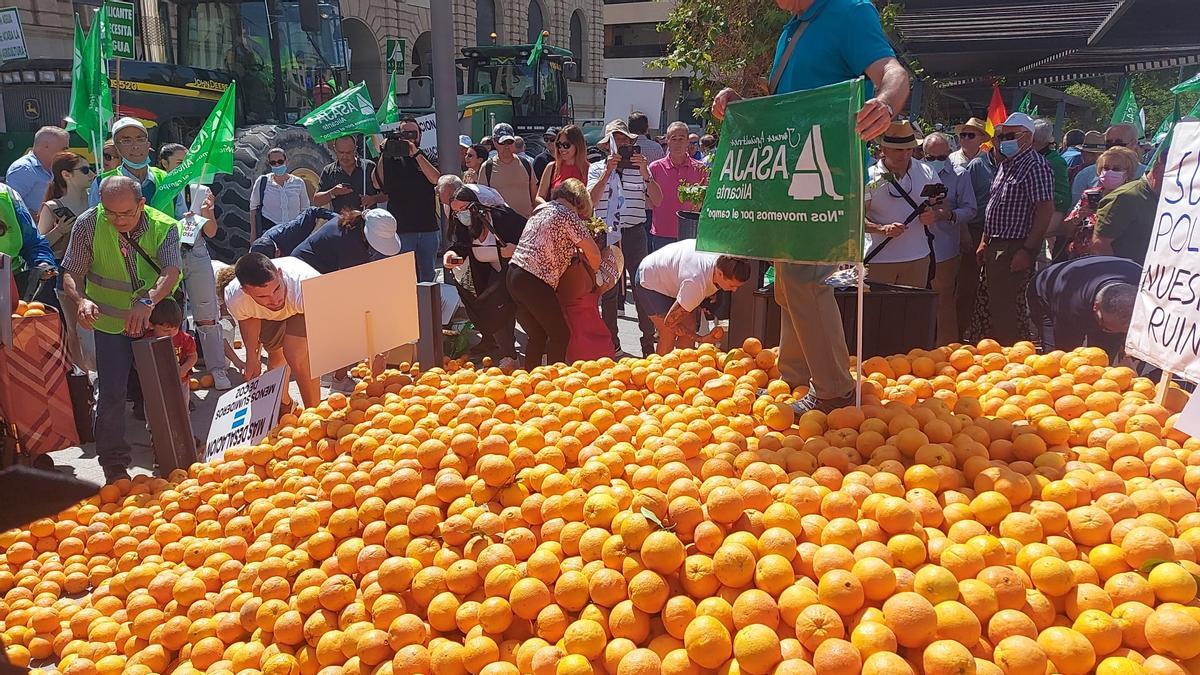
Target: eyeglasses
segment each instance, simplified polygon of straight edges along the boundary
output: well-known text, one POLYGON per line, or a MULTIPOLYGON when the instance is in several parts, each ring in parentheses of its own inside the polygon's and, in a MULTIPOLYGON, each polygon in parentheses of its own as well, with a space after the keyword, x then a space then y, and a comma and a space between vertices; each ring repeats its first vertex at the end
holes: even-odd
POLYGON ((125 148, 136 147, 148 144, 149 142, 147 137, 143 136, 141 137, 127 138, 116 141, 116 144, 125 148))
POLYGON ((286 164, 286 159, 281 159, 279 160, 268 160, 268 164, 271 166, 281 166, 286 164))
POLYGON ((996 138, 1001 141, 1017 139, 1022 133, 1010 132, 1012 133, 997 134, 996 138))
POLYGON ((142 207, 140 206, 132 211, 124 212, 118 212, 105 209, 105 214, 110 220, 114 219, 125 220, 136 218, 140 218, 143 212, 142 207))
POLYGON ((113 155, 108 153, 104 153, 103 156, 104 161, 113 161, 117 158, 113 155))
POLYGON ((1121 147, 1125 147, 1126 143, 1120 140, 1106 140, 1106 148, 1121 147))
POLYGON ((957 136, 961 139, 975 139, 978 135, 974 132, 960 132, 957 136))
POLYGON ((570 142, 558 141, 560 142, 556 142, 557 147, 561 149, 569 149, 575 146, 570 142))
POLYGON ((90 175, 95 173, 95 169, 90 165, 85 165, 72 169, 72 172, 77 172, 82 173, 86 175, 90 175))

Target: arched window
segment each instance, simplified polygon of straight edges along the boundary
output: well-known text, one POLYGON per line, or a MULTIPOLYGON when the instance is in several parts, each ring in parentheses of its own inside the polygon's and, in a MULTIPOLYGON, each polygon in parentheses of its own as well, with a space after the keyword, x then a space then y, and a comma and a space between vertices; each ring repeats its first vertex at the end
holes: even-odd
POLYGON ((542 32, 544 27, 544 21, 542 8, 538 0, 530 0, 528 10, 528 29, 527 36, 529 44, 535 43, 542 32))
POLYGON ((432 76, 432 51, 431 34, 428 30, 419 35, 413 46, 411 58, 414 76, 432 76))
POLYGON ((498 33, 496 17, 496 5, 494 0, 477 0, 476 31, 476 44, 481 45, 491 44, 491 33, 498 33))
POLYGON ((575 80, 580 81, 584 80, 585 48, 585 38, 582 13, 577 9, 572 15, 570 23, 569 40, 570 49, 577 64, 577 72, 575 80))

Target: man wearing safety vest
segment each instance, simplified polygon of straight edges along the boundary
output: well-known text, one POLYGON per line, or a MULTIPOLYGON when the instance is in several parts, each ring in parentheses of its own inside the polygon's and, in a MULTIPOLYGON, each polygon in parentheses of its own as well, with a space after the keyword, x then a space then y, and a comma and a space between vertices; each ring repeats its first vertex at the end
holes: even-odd
POLYGON ((150 314, 156 304, 170 295, 179 281, 182 265, 177 220, 147 206, 138 181, 125 176, 110 176, 100 184, 100 204, 81 215, 74 225, 64 260, 64 293, 78 305, 78 324, 95 331, 98 394, 95 433, 98 458, 108 483, 129 477, 130 449, 125 437, 126 388, 133 364, 132 343, 146 331, 150 314))
POLYGON ((42 280, 52 279, 57 273, 57 266, 55 258, 45 237, 39 233, 28 210, 17 192, 7 185, 0 184, 0 253, 6 254, 12 258, 12 272, 17 278, 19 292, 25 292, 28 274, 40 273, 42 280))
MULTIPOLYGON (((228 363, 224 355, 221 331, 218 325, 219 307, 212 270, 212 263, 205 239, 217 235, 217 219, 211 214, 203 214, 207 221, 192 244, 183 243, 181 253, 183 263, 184 285, 190 313, 195 321, 205 368, 210 371, 217 389, 226 390, 232 386, 226 370, 228 363)), ((146 128, 141 121, 131 117, 121 117, 112 124, 114 144, 121 163, 119 167, 96 178, 89 195, 89 206, 99 204, 99 181, 111 175, 124 175, 139 182, 147 203, 170 216, 181 219, 187 214, 183 190, 170 202, 165 194, 155 197, 168 173, 159 167, 150 165, 150 145, 146 128)), ((211 208, 211 201, 204 207, 211 208)))

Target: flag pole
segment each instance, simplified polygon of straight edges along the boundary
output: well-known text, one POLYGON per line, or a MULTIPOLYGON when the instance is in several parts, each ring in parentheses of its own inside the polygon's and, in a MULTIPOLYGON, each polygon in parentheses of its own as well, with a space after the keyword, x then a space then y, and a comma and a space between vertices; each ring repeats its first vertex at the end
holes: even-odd
POLYGON ((856 330, 856 379, 855 404, 860 409, 862 405, 862 393, 863 333, 865 277, 866 272, 865 265, 860 262, 857 266, 857 307, 856 330))
POLYGON ((116 62, 115 68, 116 74, 116 88, 115 103, 114 118, 120 117, 121 78, 121 66, 122 58, 118 56, 115 60, 116 62))

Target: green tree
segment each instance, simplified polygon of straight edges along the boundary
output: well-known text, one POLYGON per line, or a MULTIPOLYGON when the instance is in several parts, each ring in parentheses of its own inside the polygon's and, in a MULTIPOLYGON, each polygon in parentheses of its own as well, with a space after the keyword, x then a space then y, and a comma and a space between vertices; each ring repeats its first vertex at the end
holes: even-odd
POLYGON ((1112 114, 1115 103, 1113 96, 1091 84, 1079 82, 1069 85, 1064 89, 1064 93, 1086 101, 1091 105, 1090 109, 1082 110, 1068 114, 1065 121, 1065 128, 1094 129, 1102 129, 1107 126, 1112 114))

